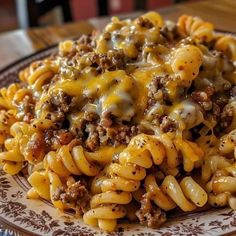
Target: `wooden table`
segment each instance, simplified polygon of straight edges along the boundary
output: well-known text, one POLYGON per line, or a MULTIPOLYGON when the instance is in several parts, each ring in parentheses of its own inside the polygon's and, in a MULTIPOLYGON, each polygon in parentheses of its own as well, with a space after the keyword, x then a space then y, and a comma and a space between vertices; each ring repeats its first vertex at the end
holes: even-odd
MULTIPOLYGON (((101 29, 109 20, 109 17, 92 19, 86 21, 67 24, 60 26, 56 26, 25 30, 18 30, 0 34, 0 69, 18 59, 28 55, 36 51, 56 43, 67 38, 71 38, 76 37, 82 34, 88 34, 95 28, 101 29)), ((221 29, 236 32, 236 0, 207 0, 205 1, 200 1, 176 5, 166 8, 157 9, 164 17, 166 19, 175 20, 182 14, 197 15, 213 23, 217 29, 221 29)), ((138 12, 130 14, 123 15, 120 17, 135 17, 143 12, 138 12)))

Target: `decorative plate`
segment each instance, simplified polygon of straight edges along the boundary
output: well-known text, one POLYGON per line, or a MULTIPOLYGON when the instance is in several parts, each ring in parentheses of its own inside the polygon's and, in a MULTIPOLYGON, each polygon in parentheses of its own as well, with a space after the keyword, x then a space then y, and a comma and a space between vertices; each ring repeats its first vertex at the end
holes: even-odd
MULTIPOLYGON (((104 235, 111 236, 149 236, 160 235, 164 236, 185 235, 191 236, 206 235, 216 236, 236 233, 236 212, 230 209, 214 209, 186 215, 172 217, 164 226, 159 229, 152 229, 141 226, 139 224, 133 225, 125 223, 121 224, 117 232, 107 234, 101 231, 97 228, 92 228, 84 224, 81 219, 74 219, 72 215, 62 213, 55 209, 48 201, 32 200, 26 199, 26 192, 30 187, 28 182, 23 176, 19 175, 13 177, 6 174, 0 170, 0 228, 10 235, 39 235, 62 236, 74 236, 78 235, 83 236, 104 235)), ((19 71, 33 61, 40 59, 49 55, 56 51, 55 46, 39 52, 20 60, 0 71, 0 87, 4 86, 17 80, 17 75, 19 71)))

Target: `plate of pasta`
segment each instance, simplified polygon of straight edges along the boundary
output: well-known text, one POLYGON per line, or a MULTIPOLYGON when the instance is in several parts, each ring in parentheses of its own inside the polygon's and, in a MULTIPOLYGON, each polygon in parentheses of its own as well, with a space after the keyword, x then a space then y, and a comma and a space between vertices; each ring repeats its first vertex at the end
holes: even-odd
POLYGON ((176 22, 166 21, 156 12, 149 12, 137 18, 121 20, 114 16, 103 31, 81 36, 79 39, 62 41, 58 46, 47 49, 23 59, 0 72, 0 218, 0 226, 14 235, 109 235, 169 236, 176 235, 222 235, 236 232, 236 39, 233 34, 217 32, 211 23, 194 16, 182 15, 176 22))

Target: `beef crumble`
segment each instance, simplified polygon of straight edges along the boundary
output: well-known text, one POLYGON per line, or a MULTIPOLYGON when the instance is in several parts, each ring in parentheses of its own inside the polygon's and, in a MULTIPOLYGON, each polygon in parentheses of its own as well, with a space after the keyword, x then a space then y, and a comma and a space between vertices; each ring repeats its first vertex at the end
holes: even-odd
POLYGON ((63 113, 67 113, 74 105, 75 107, 75 98, 73 98, 64 92, 63 91, 59 91, 56 96, 51 96, 50 103, 52 107, 53 108, 63 112, 63 113))
POLYGON ((75 210, 77 214, 85 213, 88 209, 89 207, 89 203, 91 198, 87 189, 85 185, 80 180, 68 186, 63 186, 58 188, 53 196, 53 200, 57 201, 60 200, 70 209, 71 209, 75 210))
POLYGON ((35 104, 35 100, 34 100, 32 95, 30 93, 23 98, 23 100, 20 104, 16 105, 18 110, 17 114, 17 118, 26 122, 26 123, 30 123, 31 119, 35 118, 34 117, 33 110, 34 112, 35 104))
POLYGON ((169 42, 173 43, 175 39, 179 38, 180 36, 176 25, 170 22, 167 23, 169 24, 165 24, 160 30, 160 34, 169 42))
POLYGON ((88 62, 84 65, 86 66, 90 66, 96 68, 96 69, 99 73, 107 71, 113 71, 126 68, 125 67, 125 56, 122 50, 113 49, 108 51, 107 54, 103 54, 91 53, 84 56, 88 57, 89 58, 85 61, 88 62))
POLYGON ((109 128, 105 128, 101 126, 99 126, 97 127, 97 131, 99 135, 99 138, 101 145, 105 145, 109 144, 117 146, 123 144, 128 145, 128 144, 133 136, 137 135, 139 133, 139 129, 138 127, 134 125, 130 126, 126 125, 117 125, 109 128))
POLYGON ((85 144, 86 148, 90 151, 94 151, 96 150, 100 143, 99 141, 99 137, 98 133, 96 129, 96 125, 92 124, 89 124, 86 126, 86 130, 85 130, 88 134, 88 138, 86 139, 85 144))
POLYGON ((74 136, 82 140, 82 146, 88 150, 92 152, 96 150, 101 146, 110 145, 118 146, 124 144, 126 145, 130 142, 131 138, 140 132, 137 125, 129 124, 118 124, 114 118, 107 118, 109 125, 104 123, 99 117, 98 114, 93 111, 86 111, 81 118, 79 123, 70 128, 70 129, 74 136))
POLYGON ((136 216, 137 216, 141 224, 153 228, 157 228, 166 221, 166 217, 165 213, 161 211, 162 210, 158 208, 153 204, 151 202, 150 197, 150 193, 147 193, 143 195, 141 201, 141 209, 136 212, 136 216))
POLYGON ((43 160, 43 159, 45 155, 48 151, 48 147, 45 141, 43 134, 40 132, 41 133, 37 133, 30 137, 29 141, 27 144, 27 145, 24 150, 24 154, 26 159, 32 163, 37 163, 43 160))
POLYGON ((206 111, 207 111, 211 110, 213 105, 212 101, 212 97, 214 93, 214 88, 212 87, 207 87, 205 90, 201 91, 196 91, 192 92, 191 96, 195 102, 196 102, 206 111))
POLYGON ((141 27, 148 28, 149 29, 153 27, 154 25, 153 24, 149 19, 141 17, 138 17, 136 21, 137 24, 141 27))
POLYGON ((173 132, 176 131, 177 127, 177 123, 176 121, 172 119, 167 116, 164 116, 161 122, 160 127, 161 131, 165 133, 169 132, 173 132))
POLYGON ((166 89, 166 84, 173 79, 170 75, 167 75, 163 76, 154 76, 153 80, 151 82, 148 86, 148 99, 149 97, 148 103, 148 107, 150 107, 156 103, 156 102, 160 102, 166 105, 168 105, 172 104, 166 89))
POLYGON ((128 145, 132 137, 136 135, 139 131, 138 132, 138 127, 133 125, 132 126, 124 125, 117 125, 112 127, 106 128, 100 125, 91 124, 87 124, 86 127, 85 131, 88 133, 88 137, 85 141, 85 147, 90 151, 94 151, 100 146, 111 145, 118 146, 123 144, 128 145))

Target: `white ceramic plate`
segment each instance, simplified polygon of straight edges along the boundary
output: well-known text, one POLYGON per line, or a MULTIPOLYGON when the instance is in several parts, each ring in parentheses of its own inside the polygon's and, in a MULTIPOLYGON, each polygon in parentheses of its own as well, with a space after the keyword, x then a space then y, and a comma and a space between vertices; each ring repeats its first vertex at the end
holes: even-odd
MULTIPOLYGON (((143 227, 138 224, 134 225, 122 223, 116 232, 108 234, 101 231, 97 228, 92 228, 84 224, 81 219, 74 219, 72 215, 62 213, 53 207, 49 202, 41 200, 30 200, 26 199, 26 193, 30 186, 26 179, 22 176, 18 175, 13 177, 6 174, 0 170, 0 227, 11 235, 41 235, 64 236, 87 236, 100 235, 129 236, 133 235, 142 236, 151 236, 158 235, 167 236, 186 235, 191 236, 206 235, 223 235, 236 233, 236 212, 230 209, 214 209, 189 215, 180 216, 171 218, 168 222, 159 229, 152 229, 143 227)), ((33 61, 40 59, 49 55, 56 50, 56 47, 52 47, 20 60, 0 71, 0 87, 4 86, 17 80, 17 75, 19 71, 33 61)))

